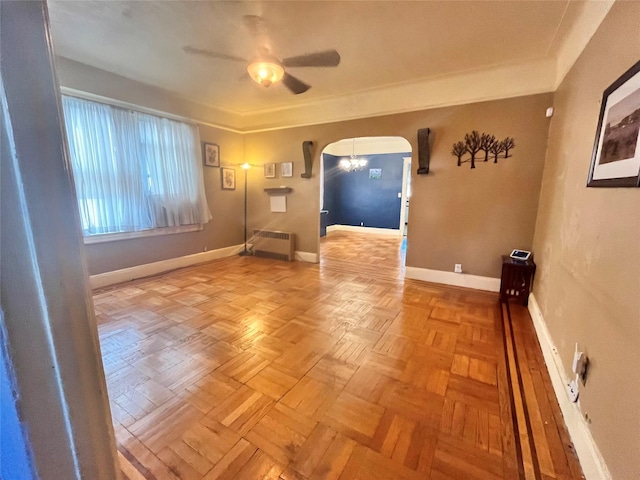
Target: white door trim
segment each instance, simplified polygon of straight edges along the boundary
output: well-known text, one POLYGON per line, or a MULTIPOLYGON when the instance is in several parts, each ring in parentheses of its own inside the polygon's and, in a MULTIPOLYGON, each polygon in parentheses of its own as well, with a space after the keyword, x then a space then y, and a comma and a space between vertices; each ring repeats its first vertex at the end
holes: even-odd
MULTIPOLYGON (((12 386, 34 476, 42 480, 79 480, 83 478, 95 480, 111 480, 119 478, 115 440, 99 343, 97 326, 88 285, 78 211, 69 170, 68 153, 61 114, 62 109, 53 54, 46 1, 28 2, 0 2, 0 55, 2 62, 0 93, 1 110, 0 131, 1 190, 2 216, 0 220, 0 276, 4 281, 0 283, 4 358, 12 368, 12 386)), ((1 464, 0 475, 4 478, 33 478, 27 471, 12 471, 8 477, 1 464)))
POLYGON ((408 196, 408 180, 411 173, 410 169, 411 167, 411 157, 403 157, 403 165, 402 186, 401 207, 400 216, 400 220, 399 229, 402 236, 404 233, 404 226, 407 220, 406 217, 406 203, 408 196))

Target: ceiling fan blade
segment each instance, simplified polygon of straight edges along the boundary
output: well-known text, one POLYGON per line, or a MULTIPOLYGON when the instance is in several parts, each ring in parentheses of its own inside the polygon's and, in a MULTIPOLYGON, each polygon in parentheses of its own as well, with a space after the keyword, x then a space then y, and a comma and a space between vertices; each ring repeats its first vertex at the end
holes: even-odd
POLYGON ((252 36, 256 37, 267 34, 267 28, 265 20, 261 17, 256 15, 244 15, 243 18, 244 25, 252 36))
POLYGON ((293 93, 297 95, 306 92, 311 86, 303 82, 299 79, 285 72, 281 82, 293 93))
POLYGON ((184 46, 183 49, 186 53, 199 55, 206 56, 212 58, 234 61, 247 62, 247 59, 228 54, 218 52, 214 52, 209 50, 196 48, 189 46, 184 46))
POLYGON ((286 67, 334 67, 339 65, 340 61, 340 54, 335 50, 326 50, 328 51, 317 52, 283 59, 282 64, 286 67))

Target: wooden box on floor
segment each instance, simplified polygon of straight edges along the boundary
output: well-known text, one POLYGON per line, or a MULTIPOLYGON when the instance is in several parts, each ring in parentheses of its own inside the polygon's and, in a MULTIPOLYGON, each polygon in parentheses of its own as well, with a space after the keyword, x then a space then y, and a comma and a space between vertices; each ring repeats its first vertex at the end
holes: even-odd
POLYGON ((535 264, 532 259, 524 260, 519 260, 503 255, 502 258, 502 268, 500 292, 500 302, 507 302, 511 299, 516 299, 525 306, 528 304, 528 299, 532 284, 536 268, 535 264))

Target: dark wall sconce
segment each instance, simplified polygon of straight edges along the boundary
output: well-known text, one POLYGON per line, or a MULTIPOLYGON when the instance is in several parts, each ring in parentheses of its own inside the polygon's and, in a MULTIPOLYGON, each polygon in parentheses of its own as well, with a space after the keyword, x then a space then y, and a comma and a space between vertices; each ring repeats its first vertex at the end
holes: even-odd
POLYGON ((419 167, 417 170, 417 174, 429 174, 430 151, 429 138, 430 130, 431 129, 427 128, 417 130, 418 146, 418 151, 419 167))
POLYGON ((312 169, 313 159, 311 153, 311 148, 313 145, 313 141, 304 141, 302 144, 302 148, 304 157, 305 165, 305 172, 301 174, 301 178, 312 178, 312 169))

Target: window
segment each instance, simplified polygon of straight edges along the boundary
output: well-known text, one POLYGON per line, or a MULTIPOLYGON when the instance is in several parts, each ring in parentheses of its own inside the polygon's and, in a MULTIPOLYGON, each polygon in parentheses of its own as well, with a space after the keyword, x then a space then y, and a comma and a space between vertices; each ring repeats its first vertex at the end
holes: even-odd
POLYGON ((82 228, 85 236, 111 233, 134 232, 156 228, 203 224, 211 219, 205 195, 203 175, 200 157, 198 132, 195 126, 161 117, 123 109, 96 102, 64 96, 63 105, 70 154, 82 228))

